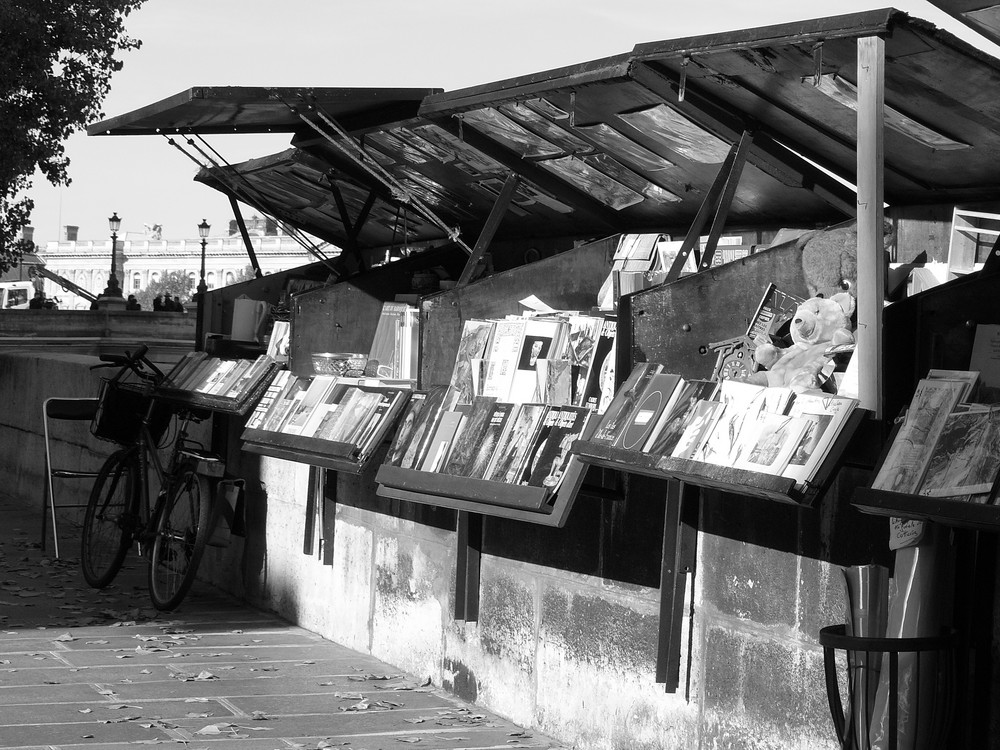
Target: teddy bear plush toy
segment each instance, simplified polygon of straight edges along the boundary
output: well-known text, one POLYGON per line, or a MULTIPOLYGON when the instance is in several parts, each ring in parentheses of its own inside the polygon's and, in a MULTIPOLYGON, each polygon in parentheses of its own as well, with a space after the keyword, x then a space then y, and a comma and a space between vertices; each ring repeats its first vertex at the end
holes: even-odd
POLYGON ((797 309, 790 323, 790 334, 793 344, 786 348, 775 347, 770 341, 758 341, 754 353, 754 360, 767 370, 754 373, 747 378, 748 382, 770 386, 786 386, 798 391, 821 389, 826 381, 824 370, 831 358, 826 352, 830 346, 852 343, 854 338, 851 328, 851 319, 855 309, 855 301, 852 295, 842 291, 829 298, 815 297, 805 300, 797 309))

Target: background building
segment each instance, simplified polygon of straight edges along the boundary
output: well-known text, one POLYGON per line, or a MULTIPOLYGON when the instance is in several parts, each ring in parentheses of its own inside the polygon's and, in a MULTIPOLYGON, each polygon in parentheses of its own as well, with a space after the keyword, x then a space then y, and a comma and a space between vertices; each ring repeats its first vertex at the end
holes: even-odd
MULTIPOLYGON (((201 238, 172 240, 162 239, 159 225, 147 225, 145 239, 119 239, 116 270, 123 295, 136 294, 173 272, 181 272, 190 278, 192 291, 200 280, 201 262, 201 238)), ((76 239, 75 227, 67 226, 64 241, 49 242, 38 254, 48 270, 97 295, 106 288, 111 262, 111 239, 84 241, 76 239)), ((272 220, 254 216, 246 221, 247 227, 260 268, 265 275, 299 266, 316 260, 296 239, 280 231, 272 220)), ((250 260, 235 221, 231 221, 225 236, 208 237, 205 252, 205 277, 208 290, 234 283, 252 273, 250 260)), ((54 281, 46 279, 44 285, 45 296, 58 298, 60 309, 89 309, 90 303, 81 297, 65 291, 54 281)), ((326 255, 336 255, 338 251, 323 242, 319 247, 326 255)))

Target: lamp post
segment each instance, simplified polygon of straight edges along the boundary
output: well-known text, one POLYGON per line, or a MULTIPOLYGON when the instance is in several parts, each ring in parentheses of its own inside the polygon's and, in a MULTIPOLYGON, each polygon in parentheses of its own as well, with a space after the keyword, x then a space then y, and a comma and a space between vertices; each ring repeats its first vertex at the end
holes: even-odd
POLYGON ((210 226, 204 218, 201 223, 197 226, 201 245, 201 267, 200 280, 197 286, 197 309, 196 332, 196 350, 204 350, 204 345, 203 337, 205 310, 205 296, 207 292, 207 286, 205 278, 206 254, 207 240, 210 230, 210 226))
POLYGON ((116 264, 117 232, 119 231, 121 220, 115 211, 108 220, 111 233, 111 264, 107 287, 104 292, 104 296, 111 297, 121 297, 122 294, 116 272, 116 264))
POLYGON ((108 219, 111 235, 111 267, 107 285, 96 301, 92 309, 111 311, 123 310, 125 306, 125 301, 123 297, 116 271, 117 239, 121 221, 116 212, 108 219))

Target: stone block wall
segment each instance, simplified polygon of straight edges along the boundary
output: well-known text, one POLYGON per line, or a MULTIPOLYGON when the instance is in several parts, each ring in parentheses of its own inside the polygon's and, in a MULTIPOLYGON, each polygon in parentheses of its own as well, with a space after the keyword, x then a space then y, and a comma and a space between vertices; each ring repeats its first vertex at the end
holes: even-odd
MULTIPOLYGON (((41 404, 49 397, 76 398, 96 397, 101 377, 88 369, 99 360, 84 355, 43 352, 2 352, 0 356, 0 392, 3 396, 3 406, 0 410, 0 466, 6 466, 3 494, 41 510, 45 480, 45 448, 41 404)), ((96 470, 115 447, 111 444, 98 441, 90 434, 90 422, 62 421, 51 423, 52 440, 51 447, 53 466, 96 470)), ((57 480, 55 490, 58 503, 69 505, 86 504, 91 484, 88 480, 57 480)), ((68 518, 83 517, 80 510, 59 511, 68 518)))
POLYGON ((235 590, 321 635, 374 655, 418 677, 581 750, 752 748, 832 750, 835 745, 823 679, 822 656, 816 640, 819 627, 842 620, 843 593, 837 566, 711 534, 699 534, 698 576, 686 596, 694 614, 684 619, 681 688, 671 695, 655 682, 659 590, 485 554, 482 559, 479 621, 454 621, 455 535, 452 529, 411 521, 375 500, 370 478, 338 477, 336 493, 342 502, 326 504, 336 515, 332 563, 323 565, 321 545, 303 554, 309 467, 262 457, 260 473, 267 497, 247 504, 248 537, 207 556, 205 574, 232 590, 232 569, 241 566, 245 577, 235 590), (261 552, 265 561, 248 565, 261 552))

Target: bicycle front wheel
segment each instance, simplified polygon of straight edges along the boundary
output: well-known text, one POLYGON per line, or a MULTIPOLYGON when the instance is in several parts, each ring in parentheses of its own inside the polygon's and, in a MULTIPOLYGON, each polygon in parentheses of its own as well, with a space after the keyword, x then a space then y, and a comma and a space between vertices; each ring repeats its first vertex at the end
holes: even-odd
POLYGON ((171 490, 160 512, 152 546, 149 570, 149 590, 151 599, 156 609, 168 611, 178 606, 194 582, 199 564, 210 534, 211 499, 206 480, 190 468, 183 468, 174 474, 169 484, 171 490))
POLYGON ((126 449, 117 451, 109 457, 100 470, 93 486, 85 513, 81 541, 81 564, 83 576, 88 584, 95 588, 104 588, 115 578, 131 545, 134 530, 138 521, 137 516, 139 484, 139 471, 134 450, 126 449))

